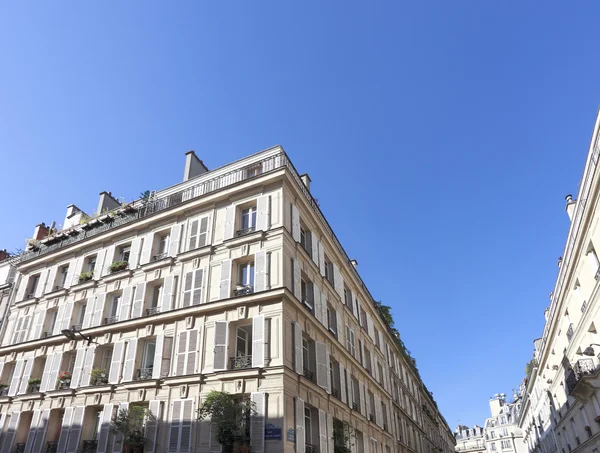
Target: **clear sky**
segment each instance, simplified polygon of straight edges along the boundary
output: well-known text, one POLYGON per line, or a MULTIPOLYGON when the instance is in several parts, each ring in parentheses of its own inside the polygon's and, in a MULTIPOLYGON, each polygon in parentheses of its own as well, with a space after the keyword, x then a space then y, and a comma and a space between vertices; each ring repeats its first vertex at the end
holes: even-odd
POLYGON ((599 102, 598 2, 447 1, 287 1, 257 2, 3 2, 0 6, 0 245, 11 250, 22 247, 38 222, 62 222, 68 203, 92 213, 102 190, 133 200, 141 191, 164 188, 182 179, 185 150, 194 149, 210 169, 276 144, 283 144, 299 171, 311 174, 313 191, 333 227, 375 297, 392 306, 397 325, 450 425, 483 423, 491 395, 517 388, 543 325, 543 313, 554 285, 568 227, 563 196, 577 191, 599 102))

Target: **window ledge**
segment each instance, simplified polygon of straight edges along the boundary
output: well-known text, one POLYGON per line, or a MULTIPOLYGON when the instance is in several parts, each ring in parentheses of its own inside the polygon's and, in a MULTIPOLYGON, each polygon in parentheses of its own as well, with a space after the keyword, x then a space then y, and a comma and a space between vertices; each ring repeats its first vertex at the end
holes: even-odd
POLYGON ((112 392, 114 389, 114 385, 108 384, 104 384, 102 385, 98 385, 82 387, 77 389, 77 392, 82 394, 99 393, 112 392))
POLYGON ((31 298, 23 300, 14 304, 16 306, 14 307, 19 307, 19 308, 32 305, 38 302, 39 300, 39 298, 33 297, 35 298, 31 298))
POLYGON ((11 402, 12 401, 12 397, 7 396, 4 396, 0 397, 0 404, 6 404, 11 402))
POLYGON ((67 288, 62 288, 60 289, 51 291, 43 295, 47 299, 49 299, 63 296, 67 294, 68 290, 67 288))
POLYGON ((176 376, 168 377, 164 379, 164 384, 168 386, 176 386, 184 384, 195 384, 201 381, 201 374, 196 374, 194 375, 180 376, 176 376))
POLYGON ((17 396, 13 397, 13 401, 23 401, 36 400, 43 399, 43 393, 38 392, 36 393, 30 393, 19 395, 15 395, 17 396))
POLYGON ((211 375, 207 375, 207 381, 218 380, 234 379, 247 378, 259 377, 261 374, 261 368, 255 368, 248 368, 236 370, 232 370, 216 371, 209 374, 211 375))
POLYGON ((203 247, 187 251, 187 252, 177 255, 177 259, 182 262, 191 260, 195 258, 209 255, 213 253, 213 246, 210 245, 203 247))
POLYGON ((166 267, 172 265, 175 259, 176 258, 172 257, 168 256, 168 257, 142 265, 141 268, 144 271, 150 271, 164 267, 166 267))
POLYGON ((76 292, 95 287, 97 285, 97 281, 92 279, 87 281, 71 286, 71 291, 76 292))
POLYGON ((68 388, 66 389, 59 389, 48 391, 45 394, 50 397, 58 397, 71 396, 75 394, 75 389, 68 388))
POLYGON ((160 379, 144 379, 146 380, 129 381, 120 383, 122 387, 128 390, 131 390, 147 388, 158 388, 160 379))
POLYGON ((247 243, 259 241, 263 239, 265 234, 263 230, 259 230, 245 235, 225 240, 223 243, 226 247, 231 248, 237 247, 243 244, 247 244, 247 243))
POLYGON ((130 278, 133 274, 133 270, 125 269, 127 270, 124 270, 109 274, 103 277, 102 280, 103 282, 107 283, 125 278, 130 278))

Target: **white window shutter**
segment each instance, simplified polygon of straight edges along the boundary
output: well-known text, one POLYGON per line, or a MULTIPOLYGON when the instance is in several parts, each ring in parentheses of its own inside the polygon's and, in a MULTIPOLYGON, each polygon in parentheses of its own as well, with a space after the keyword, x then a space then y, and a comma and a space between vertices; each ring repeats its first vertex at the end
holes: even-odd
POLYGON ((106 249, 106 252, 104 260, 104 266, 102 267, 101 276, 104 276, 109 274, 110 272, 110 268, 111 264, 115 261, 115 247, 116 246, 112 245, 106 249))
POLYGON ((199 219, 199 227, 198 238, 196 244, 197 248, 203 247, 211 243, 211 217, 207 215, 199 219))
POLYGON ((54 335, 58 335, 61 333, 62 327, 62 323, 66 306, 66 304, 64 303, 60 303, 58 307, 57 314, 54 327, 52 334, 54 335))
POLYGON ((305 450, 306 441, 305 438, 305 422, 304 405, 304 401, 296 396, 295 402, 296 424, 296 453, 306 453, 305 450))
MULTIPOLYGON (((34 453, 41 452, 43 447, 49 419, 50 415, 51 409, 40 410, 40 416, 38 420, 37 427, 35 431, 35 438, 31 445, 31 450, 28 452, 26 447, 26 453, 30 453, 34 453)), ((33 428, 33 422, 32 425, 33 428)))
POLYGON ((129 340, 127 346, 127 351, 125 356, 125 360, 123 370, 123 377, 122 381, 127 382, 133 380, 138 340, 137 338, 132 338, 134 339, 129 340))
POLYGON ((93 279, 95 280, 99 280, 103 274, 104 264, 106 253, 106 249, 102 249, 97 252, 95 267, 93 273, 93 279))
POLYGON ((133 293, 133 287, 129 286, 129 287, 124 288, 120 302, 120 306, 119 321, 129 320, 130 316, 130 312, 133 293))
POLYGON ((131 270, 135 270, 138 265, 138 258, 140 254, 141 237, 135 237, 132 241, 130 251, 128 263, 128 268, 131 270))
POLYGON ((302 332, 301 326, 295 321, 293 321, 294 348, 294 368, 295 372, 301 375, 303 374, 304 365, 303 362, 302 332))
POLYGON ((22 358, 16 361, 10 386, 8 392, 8 396, 15 396, 19 390, 21 382, 21 377, 23 373, 23 370, 25 366, 25 362, 22 358))
POLYGON ((294 288, 293 289, 294 295, 300 302, 302 297, 301 290, 301 270, 300 263, 298 259, 294 258, 293 263, 294 288))
POLYGON ((327 390, 328 394, 330 391, 330 387, 329 356, 328 346, 324 343, 319 342, 315 342, 316 370, 316 376, 317 384, 323 388, 327 390))
POLYGON ((188 335, 188 331, 184 331, 179 333, 179 337, 177 355, 177 361, 175 375, 178 376, 184 376, 186 368, 185 364, 187 357, 188 335))
POLYGON ((133 302, 132 309, 132 313, 131 317, 134 319, 141 317, 143 309, 146 290, 146 282, 142 282, 137 284, 133 302))
POLYGON ((251 392, 251 400, 255 412, 251 415, 250 424, 250 445, 252 453, 262 453, 264 449, 265 420, 266 410, 266 397, 264 392, 251 392))
POLYGON ((182 307, 187 307, 191 305, 191 302, 194 285, 194 271, 190 271, 185 274, 184 279, 182 305, 182 307))
POLYGON ((292 235, 293 239, 297 242, 300 242, 301 238, 300 227, 300 217, 298 208, 294 205, 291 205, 291 210, 292 226, 291 224, 292 231, 292 235))
POLYGON ((326 327, 327 327, 327 320, 323 318, 323 309, 321 297, 321 293, 320 289, 317 285, 313 283, 313 290, 314 294, 313 299, 313 303, 315 316, 320 323, 326 327))
POLYGON ((93 318, 94 318, 96 306, 95 304, 96 296, 87 297, 86 308, 84 315, 84 318, 82 322, 82 329, 86 329, 90 327, 93 318))
POLYGON ((34 318, 34 327, 32 331, 32 335, 30 339, 31 340, 39 339, 40 338, 42 329, 44 324, 46 312, 45 308, 44 310, 40 310, 35 313, 34 318))
POLYGON ((354 388, 353 381, 350 374, 350 370, 348 373, 348 378, 346 383, 348 392, 347 393, 348 399, 347 403, 350 408, 353 408, 354 398, 354 388))
POLYGON ((265 366, 265 319, 264 315, 259 315, 252 318, 252 367, 257 367, 261 368, 265 366))
POLYGON ((360 304, 356 295, 352 290, 352 301, 353 299, 352 305, 352 309, 354 316, 358 319, 359 323, 359 325, 361 324, 360 315, 360 304))
POLYGON ((142 265, 149 263, 151 258, 153 246, 154 233, 152 232, 145 235, 143 241, 142 248, 139 260, 139 264, 142 265))
POLYGON ((20 276, 19 285, 15 301, 20 301, 24 299, 28 281, 28 277, 24 276, 26 275, 22 275, 20 276))
POLYGON ((114 404, 105 404, 103 408, 98 435, 98 440, 96 453, 112 453, 112 451, 109 451, 108 444, 110 433, 111 422, 113 417, 114 408, 114 404))
POLYGON ((83 367, 79 384, 79 387, 86 387, 90 385, 91 371, 92 371, 95 355, 97 344, 92 344, 87 347, 83 364, 83 367))
POLYGON ((185 453, 190 453, 192 446, 192 429, 193 407, 193 399, 186 399, 184 400, 174 400, 173 405, 172 420, 170 428, 168 452, 185 453))
POLYGON ((79 445, 80 438, 83 427, 83 420, 84 416, 85 406, 75 406, 73 413, 73 416, 69 431, 69 436, 67 444, 66 453, 77 453, 79 445))
MULTIPOLYGON (((84 317, 87 317, 89 313, 93 310, 93 314, 91 314, 89 321, 89 327, 94 327, 102 325, 105 310, 106 302, 106 293, 101 293, 95 296, 95 300, 91 296, 88 300, 88 303, 86 313, 84 317)), ((84 320, 84 329, 85 327, 85 318, 84 320)))
POLYGON ((213 371, 222 371, 227 369, 228 349, 228 341, 229 321, 215 321, 214 338, 214 348, 213 371))
POLYGON ((118 384, 120 380, 121 374, 121 367, 122 365, 125 347, 125 341, 119 341, 114 344, 113 353, 109 375, 108 383, 114 384, 118 384))
POLYGON ((188 227, 188 231, 187 250, 193 250, 197 247, 199 232, 199 219, 195 219, 190 221, 188 227))
POLYGON ((222 261, 221 266, 221 271, 220 294, 220 299, 227 299, 231 297, 231 277, 232 259, 227 259, 222 261))
POLYGON ((191 301, 192 305, 200 305, 203 301, 203 294, 204 282, 205 274, 204 269, 200 268, 194 271, 194 280, 192 293, 191 297, 191 301))
POLYGON ((258 292, 267 290, 267 252, 264 250, 259 250, 255 255, 255 269, 254 288, 254 292, 258 292))
POLYGON ((83 369, 83 365, 86 353, 85 347, 80 347, 77 351, 72 375, 71 379, 70 388, 75 389, 79 387, 79 381, 80 383, 81 376, 83 369))
POLYGON ((333 270, 334 286, 335 290, 338 294, 343 304, 344 302, 345 305, 344 286, 344 280, 339 268, 334 262, 333 264, 333 270))
POLYGON ((321 275, 325 278, 325 267, 324 250, 324 246, 322 242, 319 242, 318 253, 318 263, 317 263, 320 270, 321 275))
POLYGON ((171 421, 169 427, 168 453, 177 453, 179 452, 181 416, 182 405, 183 401, 181 400, 174 400, 172 404, 171 417, 171 421))
POLYGON ((65 306, 65 308, 63 314, 62 322, 62 326, 60 330, 71 329, 72 325, 71 324, 72 313, 73 315, 74 302, 68 302, 65 306))
POLYGON ((381 399, 375 395, 374 399, 375 403, 375 412, 376 422, 379 426, 383 426, 383 419, 382 412, 381 399))
POLYGON ((32 447, 36 437, 37 433, 37 429, 41 416, 41 410, 37 409, 33 411, 33 412, 27 439, 25 446, 25 452, 28 453, 32 452, 32 447))
POLYGON ((2 436, 2 453, 11 453, 13 445, 19 423, 21 411, 12 411, 10 420, 8 423, 7 431, 2 436))
POLYGON ((169 274, 164 280, 162 298, 160 312, 164 313, 172 310, 172 296, 173 290, 174 276, 169 274))
POLYGON ((257 213, 256 230, 268 231, 270 224, 270 214, 269 210, 270 206, 270 199, 269 195, 265 195, 257 197, 257 213))
POLYGON ((340 385, 340 389, 339 389, 341 396, 341 400, 343 403, 347 403, 347 391, 345 375, 345 369, 343 365, 339 363, 339 367, 340 379, 339 378, 340 385))
POLYGON ((328 321, 327 304, 328 300, 327 299, 327 292, 323 291, 320 292, 321 304, 321 318, 323 326, 327 329, 328 329, 328 321))
POLYGON ((75 280, 75 275, 80 275, 75 273, 80 266, 83 260, 83 257, 78 257, 70 262, 67 270, 67 274, 65 279, 64 288, 70 288, 74 284, 75 280))
MULTIPOLYGON (((114 437, 112 444, 112 453, 122 453, 124 444, 123 443, 123 436, 117 432, 114 437)), ((125 403, 120 403, 118 408, 117 413, 123 410, 129 410, 129 402, 123 402, 125 403)), ((111 451, 111 447, 109 444, 108 451, 111 451)))
POLYGON ((367 330, 369 335, 373 342, 375 342, 374 329, 373 320, 369 313, 366 314, 367 320, 367 330))
POLYGON ((360 413, 366 417, 368 417, 367 411, 366 410, 365 389, 364 385, 360 380, 359 383, 359 387, 360 407, 360 413))
POLYGON ((169 240, 169 248, 168 255, 171 257, 176 257, 179 252, 180 239, 181 235, 182 225, 184 224, 176 224, 171 227, 170 231, 169 240))
POLYGON ((208 449, 209 453, 221 453, 223 449, 217 438, 218 432, 218 428, 216 423, 210 423, 209 430, 210 432, 209 447, 208 449))
POLYGON ((49 375, 46 387, 46 391, 51 391, 56 389, 57 385, 58 377, 62 363, 63 356, 63 352, 58 352, 54 354, 51 371, 49 375))
POLYGON ((149 405, 150 417, 146 420, 145 435, 147 441, 144 447, 144 453, 155 453, 156 447, 156 442, 158 427, 160 421, 161 413, 161 400, 150 400, 149 405))
POLYGON ((185 375, 191 375, 196 373, 198 358, 198 348, 199 344, 198 339, 199 334, 198 330, 190 330, 188 337, 187 355, 186 362, 186 368, 185 375))
POLYGON ((54 283, 56 276, 57 269, 57 265, 55 265, 50 268, 41 272, 38 282, 37 286, 34 293, 34 297, 38 298, 42 297, 43 294, 51 292, 55 289, 54 287, 54 283))
POLYGON ((328 445, 327 426, 327 419, 325 411, 318 409, 318 420, 319 440, 319 444, 320 452, 327 452, 328 445))
POLYGON ((224 240, 230 239, 234 237, 235 223, 235 216, 236 210, 235 206, 228 206, 226 209, 225 215, 224 236, 224 240))
POLYGON ((46 360, 41 380, 40 388, 40 392, 42 392, 42 393, 46 392, 49 377, 52 371, 53 363, 54 358, 55 354, 48 354, 46 358, 46 360))
POLYGON ((333 422, 333 418, 332 416, 329 412, 327 415, 327 424, 328 446, 328 453, 334 453, 334 439, 333 422))
POLYGON ((311 246, 312 244, 311 256, 316 265, 319 266, 319 253, 320 243, 317 236, 315 232, 311 232, 311 246))
POLYGON ((69 438, 69 434, 71 423, 73 417, 74 407, 66 407, 64 413, 58 442, 57 451, 61 453, 66 453, 67 443, 69 438))
POLYGON ((164 337, 163 333, 156 336, 155 351, 152 374, 152 379, 159 379, 161 376, 161 369, 163 353, 164 337))

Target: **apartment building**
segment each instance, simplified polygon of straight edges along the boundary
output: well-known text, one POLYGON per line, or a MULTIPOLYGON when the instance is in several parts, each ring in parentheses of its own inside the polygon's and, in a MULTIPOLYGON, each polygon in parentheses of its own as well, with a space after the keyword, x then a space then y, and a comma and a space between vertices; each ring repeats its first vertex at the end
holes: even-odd
POLYGON ((5 250, 0 250, 0 327, 0 336, 5 327, 3 323, 6 314, 12 299, 10 298, 14 296, 14 285, 16 274, 16 268, 13 266, 10 254, 5 250))
POLYGON ((300 176, 281 147, 277 146, 211 171, 191 152, 187 152, 183 181, 127 205, 102 192, 96 215, 90 217, 71 204, 60 231, 39 224, 27 249, 15 262, 19 274, 0 349, 0 453, 15 451, 73 453, 78 452, 121 453, 123 441, 108 428, 118 409, 144 405, 155 417, 147 421, 145 453, 222 452, 211 420, 197 421, 195 413, 212 389, 250 397, 256 408, 247 430, 252 453, 334 453, 334 427, 345 421, 354 429, 350 447, 354 453, 429 452, 452 453, 455 440, 413 363, 381 317, 368 290, 311 195, 309 176, 300 176))
POLYGON ((506 395, 502 393, 494 395, 489 401, 491 413, 491 417, 487 418, 484 425, 485 433, 486 450, 490 453, 525 453, 526 449, 524 444, 522 432, 518 425, 518 420, 522 402, 519 395, 514 395, 514 401, 510 403, 506 401, 506 395))
POLYGON ((577 197, 567 196, 566 210, 570 220, 570 224, 564 251, 558 263, 559 269, 555 286, 550 298, 550 305, 545 311, 545 324, 541 337, 534 342, 534 352, 529 373, 522 386, 524 395, 519 425, 522 429, 529 452, 554 453, 597 452, 600 444, 600 396, 597 391, 600 386, 599 347, 600 339, 596 326, 599 321, 598 284, 600 277, 600 262, 598 258, 600 247, 599 213, 598 209, 599 173, 597 169, 600 146, 598 142, 599 117, 597 116, 577 197))
POLYGON ((476 425, 472 428, 464 425, 459 425, 455 430, 456 446, 455 451, 462 453, 484 453, 486 450, 486 444, 483 427, 476 425))

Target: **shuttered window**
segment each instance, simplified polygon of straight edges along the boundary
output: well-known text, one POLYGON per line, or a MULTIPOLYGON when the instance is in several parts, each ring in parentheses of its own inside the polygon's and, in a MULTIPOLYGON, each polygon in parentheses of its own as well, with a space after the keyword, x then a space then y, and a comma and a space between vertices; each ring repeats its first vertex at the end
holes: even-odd
POLYGON ((209 244, 209 216, 204 216, 197 219, 191 220, 188 227, 189 228, 188 241, 188 250, 192 250, 203 247, 209 244))
POLYGON ((228 336, 229 326, 227 321, 215 321, 214 344, 213 370, 218 371, 227 370, 228 343, 228 336))
POLYGON ((181 376, 195 374, 197 366, 198 356, 198 330, 188 330, 180 333, 177 351, 177 356, 176 375, 181 376))
POLYGON ((191 451, 192 437, 193 399, 184 399, 182 400, 174 400, 172 404, 171 421, 169 430, 168 453, 188 453, 191 451))
POLYGON ((198 305, 202 303, 203 288, 204 280, 204 269, 200 268, 186 273, 184 283, 182 307, 187 307, 193 305, 198 305))
POLYGON ((251 395, 251 399, 254 411, 252 412, 250 420, 250 439, 251 451, 254 453, 262 453, 264 449, 265 417, 266 413, 266 402, 265 393, 261 392, 253 392, 251 395))

